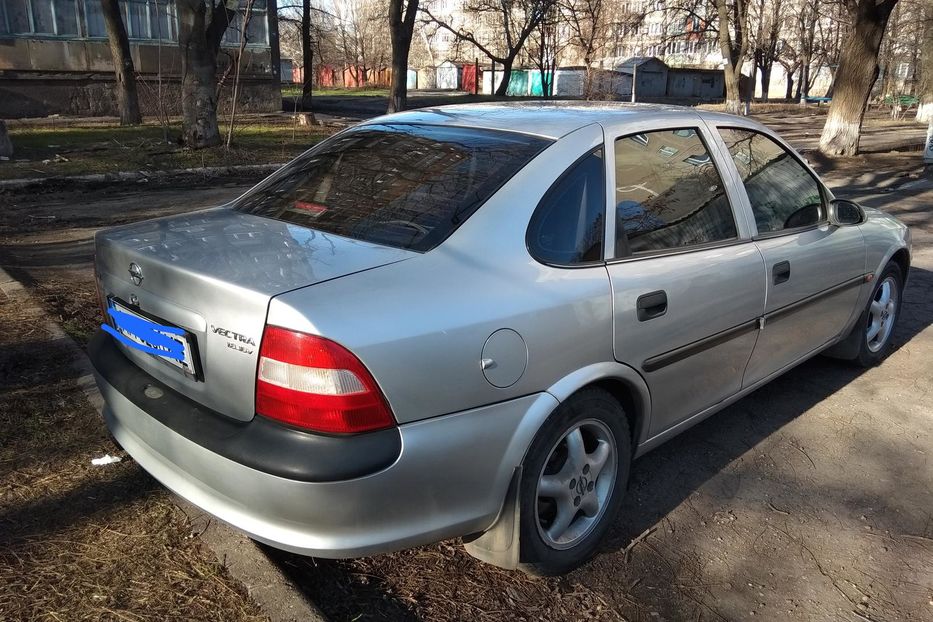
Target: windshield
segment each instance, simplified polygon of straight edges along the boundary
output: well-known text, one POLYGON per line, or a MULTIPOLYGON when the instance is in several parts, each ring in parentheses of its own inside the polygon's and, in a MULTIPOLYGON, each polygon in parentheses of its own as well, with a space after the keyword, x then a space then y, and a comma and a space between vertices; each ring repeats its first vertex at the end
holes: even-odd
POLYGON ((404 124, 374 124, 360 126, 334 137, 290 163, 278 174, 237 201, 233 207, 238 211, 289 222, 354 239, 423 252, 440 244, 499 188, 552 141, 543 138, 508 132, 458 127, 404 124))

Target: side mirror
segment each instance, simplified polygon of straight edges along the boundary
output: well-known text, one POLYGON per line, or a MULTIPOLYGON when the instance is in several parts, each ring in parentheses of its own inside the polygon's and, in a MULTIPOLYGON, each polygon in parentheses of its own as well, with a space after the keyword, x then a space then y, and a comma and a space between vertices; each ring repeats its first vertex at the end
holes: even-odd
POLYGON ((865 214, 861 207, 855 202, 843 199, 834 199, 830 204, 829 219, 832 224, 839 226, 844 226, 861 224, 865 219, 865 214))

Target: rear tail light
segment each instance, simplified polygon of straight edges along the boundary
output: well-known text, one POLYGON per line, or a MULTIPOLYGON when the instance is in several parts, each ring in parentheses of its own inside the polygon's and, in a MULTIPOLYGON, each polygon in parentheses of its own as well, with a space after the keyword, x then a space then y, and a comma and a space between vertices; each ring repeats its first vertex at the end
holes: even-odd
POLYGON ((355 355, 335 342, 316 336, 292 331, 274 326, 266 326, 261 343, 256 392, 256 410, 258 414, 306 429, 328 433, 359 433, 392 427, 395 422, 385 399, 372 376, 355 355))

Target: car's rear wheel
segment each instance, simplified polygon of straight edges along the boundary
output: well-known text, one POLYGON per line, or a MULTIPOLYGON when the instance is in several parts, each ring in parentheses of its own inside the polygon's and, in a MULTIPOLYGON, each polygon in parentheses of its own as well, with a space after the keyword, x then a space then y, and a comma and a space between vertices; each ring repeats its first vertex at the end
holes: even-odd
POLYGON ((524 461, 520 493, 521 505, 520 539, 522 570, 534 575, 552 575, 565 573, 585 562, 593 553, 618 512, 627 483, 631 459, 631 440, 625 412, 611 394, 598 388, 588 388, 574 395, 556 410, 538 433, 524 461))
POLYGON ((899 265, 892 262, 886 266, 877 280, 867 307, 856 330, 860 330, 862 335, 859 352, 855 360, 862 366, 869 367, 877 364, 892 351, 894 329, 901 310, 903 278, 899 265))

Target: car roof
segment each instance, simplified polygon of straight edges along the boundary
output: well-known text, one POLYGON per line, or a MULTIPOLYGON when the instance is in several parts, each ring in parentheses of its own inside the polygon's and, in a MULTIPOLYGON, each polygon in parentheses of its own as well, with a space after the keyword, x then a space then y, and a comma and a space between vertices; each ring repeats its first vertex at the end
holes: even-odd
POLYGON ((670 117, 673 123, 682 122, 685 117, 694 119, 701 118, 713 122, 765 129, 761 125, 745 118, 688 107, 671 105, 611 102, 558 101, 522 101, 448 105, 422 108, 366 120, 363 125, 377 123, 397 123, 475 127, 526 133, 556 139, 587 125, 598 123, 609 129, 654 118, 670 117))

